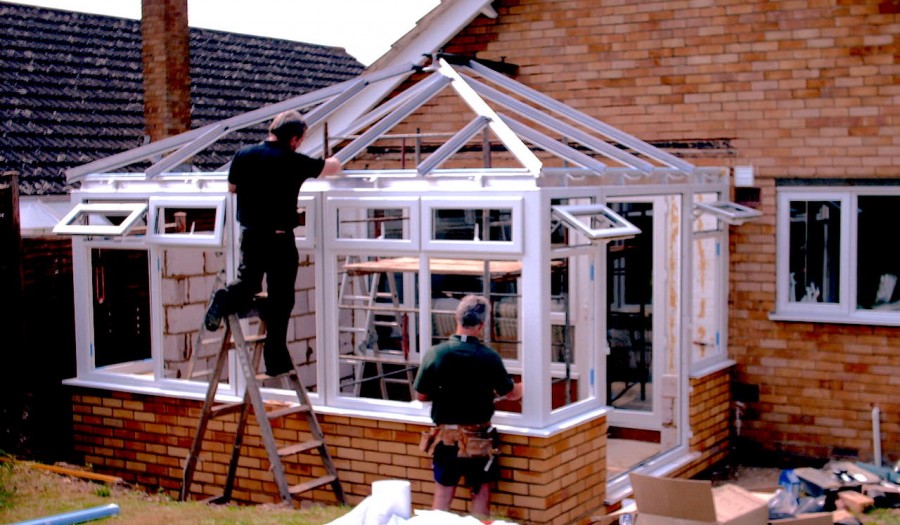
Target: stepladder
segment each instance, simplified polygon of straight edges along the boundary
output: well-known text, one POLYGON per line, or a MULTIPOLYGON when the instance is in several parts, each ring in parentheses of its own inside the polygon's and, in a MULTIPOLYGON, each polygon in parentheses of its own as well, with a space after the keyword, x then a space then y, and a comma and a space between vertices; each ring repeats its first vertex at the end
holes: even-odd
POLYGON ((181 497, 182 502, 190 499, 194 485, 207 485, 198 487, 201 494, 209 494, 212 490, 208 485, 222 485, 222 495, 206 498, 210 502, 225 503, 232 499, 236 487, 239 462, 244 441, 250 427, 250 412, 254 414, 260 440, 264 446, 268 462, 268 469, 278 490, 281 503, 290 507, 304 494, 329 484, 338 503, 345 504, 346 500, 336 467, 328 449, 322 429, 297 369, 273 378, 257 372, 262 354, 265 323, 248 321, 247 317, 230 314, 225 317, 219 351, 212 369, 208 371, 198 371, 190 366, 193 376, 209 376, 209 385, 191 448, 184 464, 181 497), (198 465, 213 453, 203 448, 212 421, 225 418, 226 422, 216 428, 234 428, 231 456, 224 479, 217 473, 203 472, 202 483, 197 475, 198 465), (220 402, 216 400, 219 387, 225 378, 230 352, 236 354, 239 374, 243 378, 244 388, 242 400, 238 402, 220 402), (260 383, 279 382, 279 387, 292 390, 296 395, 296 402, 273 404, 264 402, 260 383), (305 418, 307 425, 305 430, 280 432, 277 439, 274 428, 296 427, 278 421, 293 417, 305 418), (302 461, 303 468, 292 469, 286 468, 300 462, 300 455, 311 457, 317 455, 319 460, 302 461), (257 326, 257 334, 245 336, 245 326, 257 326))

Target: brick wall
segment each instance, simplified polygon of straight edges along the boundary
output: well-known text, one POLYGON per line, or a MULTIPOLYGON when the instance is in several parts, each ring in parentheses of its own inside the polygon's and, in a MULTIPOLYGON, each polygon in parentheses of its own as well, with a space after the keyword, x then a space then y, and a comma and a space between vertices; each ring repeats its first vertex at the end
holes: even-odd
POLYGON ((775 178, 900 178, 900 94, 898 52, 900 45, 900 5, 894 1, 808 1, 718 0, 711 2, 655 1, 651 2, 568 0, 502 0, 493 5, 500 15, 497 21, 480 17, 445 47, 446 51, 519 64, 519 81, 647 141, 708 141, 709 148, 699 151, 672 151, 697 164, 754 165, 764 218, 731 230, 730 354, 738 361, 735 380, 759 387, 760 399, 747 405, 742 435, 772 450, 815 456, 845 453, 872 460, 871 409, 877 404, 882 412, 882 443, 886 457, 900 458, 900 382, 900 328, 774 322, 767 319, 775 304, 775 178))
MULTIPOLYGON (((177 497, 181 489, 182 465, 193 442, 202 402, 125 393, 78 389, 73 393, 75 448, 85 464, 92 465, 96 471, 122 477, 126 481, 177 497)), ((520 522, 562 525, 587 522, 590 515, 597 513, 605 496, 607 420, 601 418, 548 438, 502 435, 501 477, 492 500, 494 512, 520 522)), ((433 487, 430 459, 418 450, 419 433, 427 427, 421 425, 319 414, 319 418, 350 505, 356 505, 371 493, 371 482, 383 479, 410 479, 413 508, 430 509, 433 487)), ((268 460, 253 417, 242 446, 233 497, 240 502, 267 503, 279 501, 278 490, 267 468, 268 460)), ((210 422, 191 494, 196 498, 221 495, 238 415, 210 422)), ((308 455, 285 464, 289 484, 325 474, 318 455, 308 455)), ((308 440, 307 425, 302 416, 291 416, 272 423, 276 439, 294 442, 308 440)), ((323 503, 336 503, 328 485, 305 495, 323 503)), ((467 513, 467 492, 461 488, 452 510, 467 513)))
POLYGON ((700 454, 699 458, 683 469, 673 475, 684 477, 691 477, 707 469, 716 463, 725 459, 730 451, 732 420, 731 368, 699 378, 690 378, 689 418, 692 435, 689 440, 690 451, 700 454))
POLYGON ((141 22, 144 93, 144 113, 147 133, 152 142, 190 130, 190 95, 189 38, 187 0, 142 0, 142 18, 141 22))

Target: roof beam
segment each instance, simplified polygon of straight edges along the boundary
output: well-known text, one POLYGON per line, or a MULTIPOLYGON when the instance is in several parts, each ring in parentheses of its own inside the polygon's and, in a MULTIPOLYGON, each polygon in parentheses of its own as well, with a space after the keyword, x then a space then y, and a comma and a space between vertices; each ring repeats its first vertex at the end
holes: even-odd
POLYGON ((598 139, 571 125, 541 111, 474 79, 468 78, 469 82, 475 91, 485 98, 493 101, 527 118, 578 142, 600 154, 637 169, 648 171, 653 169, 654 165, 606 142, 598 139))
POLYGON ((428 158, 417 167, 418 175, 425 176, 456 152, 475 135, 483 130, 491 122, 486 117, 479 115, 431 154, 428 158))
POLYGON ((538 104, 596 131, 601 134, 648 157, 652 158, 668 166, 688 172, 693 171, 693 165, 681 159, 588 115, 583 113, 533 89, 497 73, 486 67, 473 61, 467 67, 495 83, 533 100, 538 104))
POLYGON ((597 172, 602 173, 609 167, 605 164, 559 141, 523 124, 508 116, 501 116, 513 131, 526 140, 546 151, 550 152, 565 160, 580 166, 597 172))

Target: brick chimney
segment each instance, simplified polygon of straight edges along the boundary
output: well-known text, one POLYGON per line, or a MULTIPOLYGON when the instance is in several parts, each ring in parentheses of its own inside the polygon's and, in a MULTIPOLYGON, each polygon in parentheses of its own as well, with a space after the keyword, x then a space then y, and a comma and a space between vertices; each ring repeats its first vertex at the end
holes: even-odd
POLYGON ((142 20, 141 24, 144 97, 144 110, 146 130, 152 142, 187 131, 190 127, 189 29, 188 23, 187 0, 142 0, 142 20))

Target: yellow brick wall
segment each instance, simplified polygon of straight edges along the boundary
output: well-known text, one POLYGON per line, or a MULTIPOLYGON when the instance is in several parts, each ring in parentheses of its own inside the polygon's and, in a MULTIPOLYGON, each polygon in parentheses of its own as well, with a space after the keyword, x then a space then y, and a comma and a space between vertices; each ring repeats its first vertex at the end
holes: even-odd
MULTIPOLYGON (((179 497, 184 463, 195 435, 202 403, 179 399, 81 389, 73 394, 75 450, 96 471, 122 477, 125 481, 179 497)), ((599 511, 605 496, 607 422, 603 417, 548 438, 502 435, 501 478, 492 497, 493 512, 521 523, 565 525, 584 522, 599 511)), ((319 419, 350 505, 356 505, 371 493, 371 483, 383 479, 405 479, 411 482, 413 508, 430 509, 433 487, 430 458, 418 451, 419 433, 427 427, 421 425, 319 414, 319 419)), ((238 415, 210 421, 191 491, 193 498, 200 499, 222 495, 238 415)), ((268 459, 253 417, 244 438, 232 499, 247 503, 269 503, 279 501, 278 490, 268 469, 268 459)), ((289 483, 297 483, 325 474, 318 454, 302 455, 284 463, 289 483)), ((296 415, 274 421, 272 430, 279 443, 308 441, 306 419, 296 415)), ((305 494, 303 498, 331 504, 337 503, 329 486, 305 494)), ((468 513, 468 492, 461 488, 452 508, 455 512, 468 513)))

